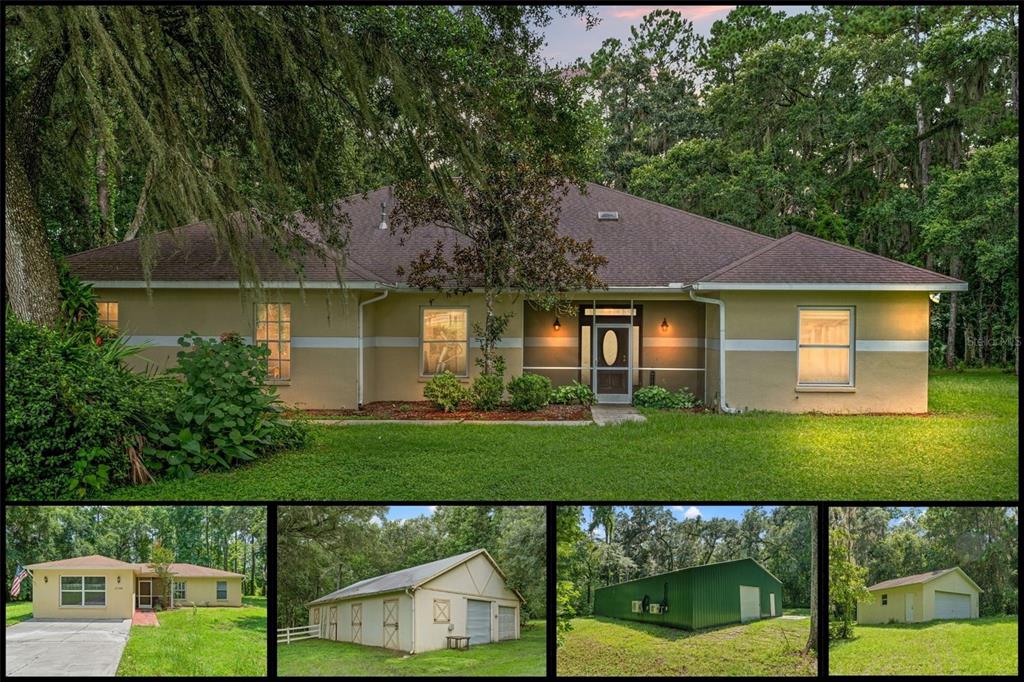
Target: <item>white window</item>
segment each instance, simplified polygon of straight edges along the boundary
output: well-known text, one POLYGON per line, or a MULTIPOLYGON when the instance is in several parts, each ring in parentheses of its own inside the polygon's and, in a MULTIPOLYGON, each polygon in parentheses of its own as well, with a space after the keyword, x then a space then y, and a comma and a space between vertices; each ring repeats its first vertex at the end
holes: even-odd
POLYGON ((268 347, 270 352, 268 359, 268 379, 276 381, 290 381, 291 320, 289 303, 261 303, 256 305, 257 310, 255 339, 256 343, 268 347))
POLYGON ((106 576, 60 576, 60 607, 104 607, 106 603, 106 576))
POLYGON ((882 594, 881 597, 881 604, 882 606, 886 606, 888 602, 887 595, 888 594, 882 594))
POLYGON ((228 600, 228 590, 226 581, 216 581, 216 600, 228 600))
POLYGON ((642 605, 642 601, 635 600, 631 602, 631 611, 634 613, 641 613, 643 608, 642 605))
POLYGON ((421 355, 421 375, 428 376, 439 374, 447 370, 458 376, 468 376, 468 312, 466 308, 422 308, 421 355))
POLYGON ((837 308, 799 308, 798 384, 805 386, 853 386, 854 344, 854 311, 852 307, 837 308))
POLYGON ((117 302, 101 301, 97 301, 98 315, 98 322, 112 329, 118 329, 118 324, 119 310, 117 302))
POLYGON ((186 600, 186 583, 183 581, 175 581, 173 585, 173 599, 178 600, 186 600))

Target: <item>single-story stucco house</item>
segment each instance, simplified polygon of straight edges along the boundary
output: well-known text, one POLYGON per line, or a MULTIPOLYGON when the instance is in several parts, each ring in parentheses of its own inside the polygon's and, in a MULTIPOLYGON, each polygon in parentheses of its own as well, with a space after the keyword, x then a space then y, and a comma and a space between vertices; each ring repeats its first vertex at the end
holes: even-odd
MULTIPOLYGON (((504 296, 500 310, 515 313, 500 346, 510 377, 526 372, 548 375, 556 386, 576 379, 591 386, 601 402, 629 402, 635 388, 654 384, 673 390, 684 386, 707 404, 728 412, 747 410, 924 413, 927 409, 930 298, 968 287, 960 280, 798 232, 776 239, 591 183, 583 193, 573 189, 561 200, 560 233, 592 244, 608 263, 597 272, 607 289, 567 293, 574 315, 561 315, 536 309, 517 295, 504 296)), ((405 236, 387 228, 387 212, 393 208, 392 190, 385 188, 337 203, 350 222, 346 253, 305 257, 303 281, 257 236, 250 243, 265 288, 258 300, 240 288, 238 272, 205 223, 159 233, 150 282, 144 280, 139 241, 129 241, 69 256, 71 271, 95 286, 103 320, 146 348, 141 356, 161 368, 174 364, 178 338, 190 330, 211 338, 230 331, 271 348, 270 376, 285 403, 303 409, 349 408, 380 400, 422 400, 424 382, 446 369, 468 381, 478 372, 473 327, 485 317, 480 293, 451 297, 410 287, 398 273, 424 250, 465 239, 442 227, 424 224, 405 236), (343 267, 344 287, 336 280, 343 267)), ((305 223, 298 231, 308 241, 324 244, 316 225, 305 223)))
POLYGON ((859 602, 857 608, 857 622, 861 624, 912 623, 946 619, 975 619, 979 617, 979 595, 982 590, 960 567, 955 567, 884 581, 868 587, 873 597, 871 601, 859 602))
POLYGON ((37 619, 120 619, 131 618, 135 609, 150 609, 160 602, 165 607, 188 605, 205 606, 241 606, 242 574, 186 563, 169 564, 173 584, 168 603, 164 600, 164 581, 158 577, 152 565, 144 563, 130 563, 99 555, 90 555, 66 559, 25 565, 32 578, 33 617, 37 619))
POLYGON ((520 608, 525 601, 519 593, 507 586, 505 576, 487 551, 479 549, 361 581, 309 602, 309 625, 319 627, 319 638, 416 653, 446 648, 447 636, 468 636, 470 646, 520 638, 520 608))

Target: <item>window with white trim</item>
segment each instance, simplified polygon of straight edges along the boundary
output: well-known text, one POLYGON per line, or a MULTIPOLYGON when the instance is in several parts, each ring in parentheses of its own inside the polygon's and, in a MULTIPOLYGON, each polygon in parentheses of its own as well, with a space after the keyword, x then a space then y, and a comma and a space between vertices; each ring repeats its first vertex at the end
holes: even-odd
POLYGON ((799 309, 798 366, 798 386, 853 386, 854 311, 852 307, 833 308, 810 307, 799 309))
POLYGON ((186 600, 186 583, 183 581, 174 581, 173 586, 173 599, 178 600, 186 600))
POLYGON ((226 581, 216 581, 216 600, 228 600, 228 589, 226 581))
POLYGON ((98 317, 98 322, 107 327, 114 330, 118 329, 119 317, 119 303, 110 301, 97 301, 98 317))
POLYGON ((459 376, 468 376, 468 310, 464 308, 440 308, 428 307, 422 309, 421 330, 421 376, 432 376, 447 371, 459 376))
POLYGON ((888 601, 887 596, 887 594, 882 594, 881 597, 881 604, 882 606, 886 606, 888 601))
POLYGON ((104 607, 106 603, 106 576, 60 576, 60 607, 104 607))
POLYGON ((290 381, 291 369, 291 319, 289 303, 257 303, 255 338, 255 343, 268 347, 269 351, 267 376, 269 380, 280 381, 290 381))

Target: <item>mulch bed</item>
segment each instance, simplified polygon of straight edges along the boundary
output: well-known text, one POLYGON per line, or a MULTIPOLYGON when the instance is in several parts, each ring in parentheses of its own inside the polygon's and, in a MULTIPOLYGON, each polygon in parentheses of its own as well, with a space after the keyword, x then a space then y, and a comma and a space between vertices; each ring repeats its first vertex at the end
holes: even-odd
POLYGON ((353 409, 339 410, 316 409, 302 410, 296 413, 313 417, 352 417, 372 419, 403 420, 482 420, 505 421, 561 421, 590 420, 590 408, 578 405, 550 405, 537 411, 527 412, 516 411, 505 406, 493 411, 477 411, 464 404, 458 411, 445 413, 427 401, 381 401, 367 404, 360 410, 353 409))

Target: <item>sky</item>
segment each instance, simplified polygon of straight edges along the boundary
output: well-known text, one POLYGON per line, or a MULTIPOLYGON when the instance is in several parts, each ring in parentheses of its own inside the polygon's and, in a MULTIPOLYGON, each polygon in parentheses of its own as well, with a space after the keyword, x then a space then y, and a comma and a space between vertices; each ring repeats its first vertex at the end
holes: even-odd
POLYGON ((387 519, 393 521, 402 521, 422 516, 431 516, 436 508, 436 506, 391 506, 386 514, 387 519))
MULTIPOLYGON (((616 38, 625 41, 633 24, 639 24, 645 15, 656 9, 670 9, 678 12, 692 22, 697 33, 708 37, 712 23, 725 17, 734 6, 712 5, 669 5, 665 6, 631 5, 608 6, 591 6, 591 11, 601 19, 600 23, 589 31, 581 18, 556 16, 545 30, 547 45, 542 51, 543 55, 553 63, 567 65, 582 57, 588 57, 599 48, 605 39, 616 38)), ((794 14, 807 10, 810 6, 771 6, 775 9, 794 14)))
MULTIPOLYGON (((723 518, 738 521, 742 520, 743 515, 751 506, 738 506, 695 504, 683 504, 667 506, 676 520, 681 520, 699 517, 704 520, 715 518, 723 518)), ((591 521, 591 507, 583 507, 584 520, 582 526, 585 530, 591 521)), ((769 513, 775 508, 772 506, 762 506, 769 513)))

